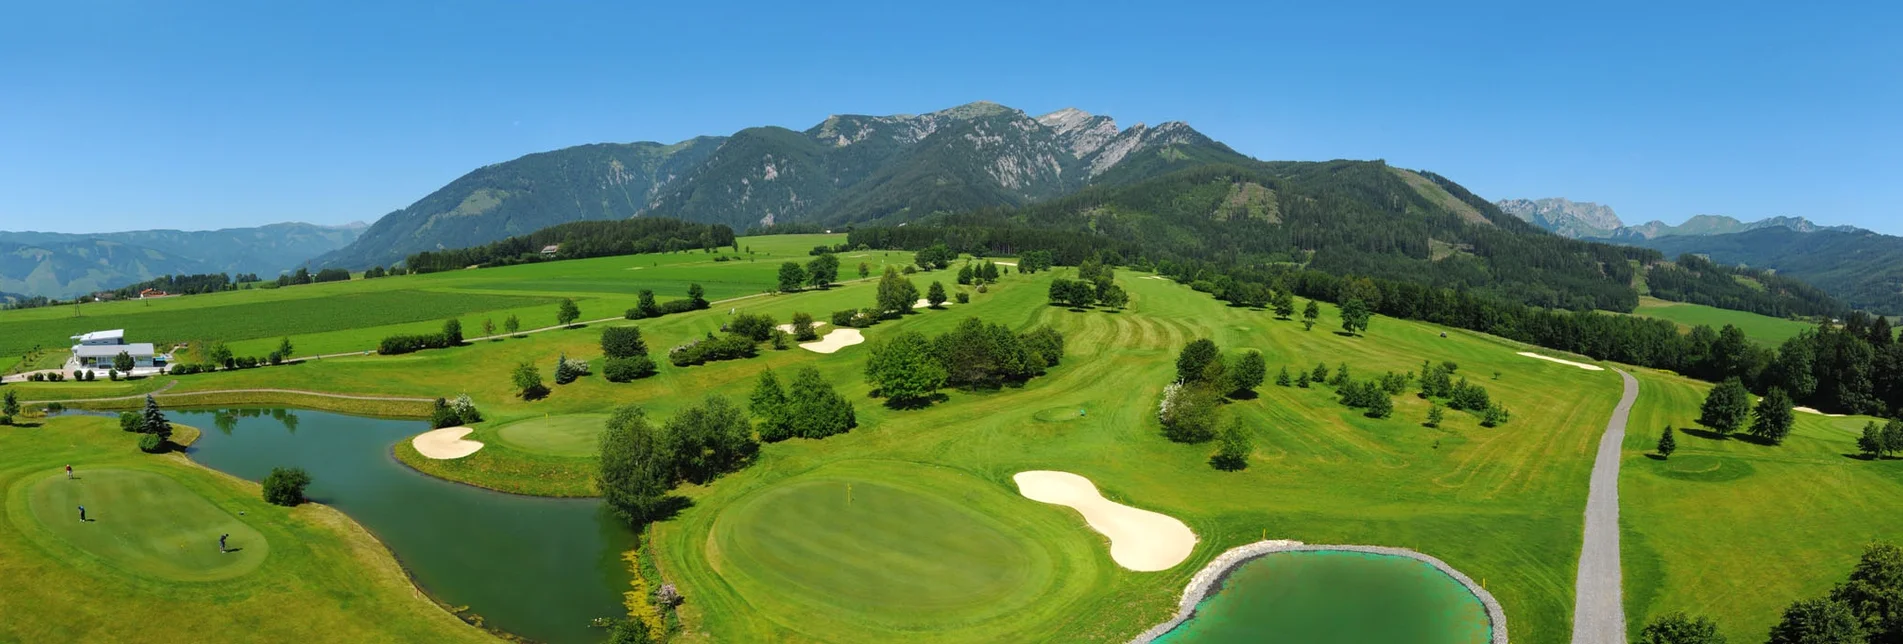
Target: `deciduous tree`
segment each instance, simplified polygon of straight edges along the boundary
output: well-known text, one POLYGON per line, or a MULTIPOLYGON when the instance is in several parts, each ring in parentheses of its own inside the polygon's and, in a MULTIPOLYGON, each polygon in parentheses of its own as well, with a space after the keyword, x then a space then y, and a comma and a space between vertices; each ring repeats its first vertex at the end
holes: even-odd
POLYGON ((1750 414, 1749 394, 1738 379, 1732 377, 1712 389, 1703 404, 1698 422, 1721 434, 1727 434, 1740 428, 1744 423, 1750 414))
POLYGON ((946 374, 938 359, 934 356, 930 341, 916 331, 905 331, 882 343, 875 344, 869 353, 865 371, 866 380, 894 405, 901 406, 913 405, 927 401, 944 385, 946 374))
POLYGON ((1789 433, 1794 422, 1792 402, 1781 388, 1772 387, 1755 407, 1750 432, 1753 436, 1778 445, 1789 433))

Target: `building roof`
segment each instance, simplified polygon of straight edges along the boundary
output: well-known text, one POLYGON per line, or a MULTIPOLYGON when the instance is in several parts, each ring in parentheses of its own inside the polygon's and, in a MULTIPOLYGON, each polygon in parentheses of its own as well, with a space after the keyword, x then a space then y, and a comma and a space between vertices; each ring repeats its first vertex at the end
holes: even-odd
POLYGON ((79 335, 71 336, 71 339, 80 342, 100 341, 109 340, 117 342, 123 341, 124 335, 124 329, 115 329, 91 332, 79 335))
POLYGON ((150 343, 135 343, 123 345, 78 345, 73 348, 73 354, 78 358, 98 357, 109 358, 117 356, 121 352, 127 353, 135 358, 150 357, 155 355, 154 345, 150 343))
POLYGON ((555 253, 559 251, 559 244, 553 244, 547 245, 540 251, 545 254, 555 253))

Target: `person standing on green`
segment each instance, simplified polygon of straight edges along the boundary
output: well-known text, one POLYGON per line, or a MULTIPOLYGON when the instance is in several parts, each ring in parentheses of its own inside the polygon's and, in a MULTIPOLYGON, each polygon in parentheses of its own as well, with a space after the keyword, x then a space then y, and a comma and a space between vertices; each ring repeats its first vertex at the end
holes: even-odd
POLYGON ((73 467, 68 463, 65 467, 65 471, 68 479, 70 480, 74 478, 73 471, 73 467))
POLYGON ((83 522, 87 522, 86 514, 86 510, 83 505, 79 505, 78 510, 79 520, 83 522))
POLYGON ((223 534, 219 537, 219 549, 221 553, 228 553, 227 544, 227 540, 229 533, 223 534))

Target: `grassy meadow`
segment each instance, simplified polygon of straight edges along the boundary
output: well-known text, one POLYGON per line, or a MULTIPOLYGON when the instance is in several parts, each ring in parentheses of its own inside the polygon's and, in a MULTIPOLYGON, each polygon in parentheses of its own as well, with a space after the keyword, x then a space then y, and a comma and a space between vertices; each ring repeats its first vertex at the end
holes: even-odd
MULTIPOLYGON (((150 300, 131 300, 0 312, 0 363, 11 367, 36 346, 48 349, 28 367, 49 368, 64 360, 70 336, 92 330, 124 328, 131 342, 155 342, 162 350, 184 341, 223 340, 239 355, 265 355, 275 348, 280 337, 291 337, 298 357, 375 349, 379 339, 392 334, 438 332, 444 319, 460 317, 469 336, 481 335, 481 320, 492 319, 499 327, 508 315, 517 315, 525 330, 554 325, 557 300, 575 298, 584 320, 616 316, 634 305, 639 290, 652 289, 662 301, 685 297, 689 283, 700 283, 712 301, 772 290, 781 261, 808 261, 811 247, 844 242, 844 234, 740 238, 741 251, 688 252, 599 258, 262 289, 253 289, 150 300)), ((856 279, 857 263, 910 262, 910 253, 874 253, 842 255, 841 279, 856 279)))
POLYGON ((1797 413, 1795 429, 1781 446, 1768 446, 1736 438, 1722 440, 1695 425, 1700 406, 1711 385, 1666 373, 1639 369, 1640 393, 1628 423, 1621 480, 1621 542, 1628 624, 1634 634, 1652 617, 1679 610, 1712 617, 1732 642, 1761 642, 1791 601, 1822 595, 1849 574, 1867 542, 1903 536, 1903 460, 1865 461, 1857 457, 1856 441, 1867 418, 1797 413), (1663 461, 1651 452, 1666 425, 1693 429, 1677 433, 1677 452, 1663 461))
POLYGON ((111 418, 68 416, 0 429, 0 490, 5 496, 6 521, 0 521, 0 619, 0 641, 16 642, 397 641, 468 642, 494 641, 488 634, 467 625, 417 592, 392 556, 370 534, 335 510, 317 505, 284 508, 263 503, 257 486, 192 464, 181 455, 146 455, 111 418), (216 537, 230 533, 233 553, 219 554, 216 537), (66 480, 61 467, 75 464, 78 480, 66 480), (78 521, 77 505, 86 505, 89 522, 78 521))
POLYGON ((1767 316, 1743 311, 1736 311, 1701 305, 1668 301, 1650 297, 1642 297, 1634 315, 1668 320, 1687 330, 1698 325, 1706 325, 1718 330, 1727 324, 1734 325, 1744 332, 1749 339, 1766 346, 1774 347, 1806 330, 1815 328, 1815 323, 1767 316))

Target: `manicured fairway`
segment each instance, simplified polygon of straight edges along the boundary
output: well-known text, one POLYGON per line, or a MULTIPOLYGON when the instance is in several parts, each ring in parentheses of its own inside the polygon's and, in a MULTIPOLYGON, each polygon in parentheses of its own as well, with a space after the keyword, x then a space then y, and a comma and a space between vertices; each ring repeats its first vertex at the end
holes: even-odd
POLYGON ((1063 544, 1085 541, 1082 534, 1050 544, 1041 541, 1063 523, 1035 511, 1028 520, 1014 502, 966 475, 924 466, 893 462, 847 461, 754 493, 723 512, 715 528, 715 547, 727 557, 722 567, 749 597, 756 597, 789 627, 815 637, 869 637, 881 632, 932 632, 1009 624, 1061 580, 1055 579, 1063 544), (1037 518, 1047 530, 1035 530, 1037 518))
POLYGON ((1706 325, 1718 330, 1727 324, 1736 326, 1755 342, 1769 346, 1775 346, 1805 330, 1815 328, 1814 323, 1766 316, 1747 312, 1722 309, 1708 306, 1667 301, 1649 297, 1642 297, 1638 308, 1634 311, 1635 315, 1669 320, 1687 329, 1697 325, 1706 325))
POLYGON ((176 581, 211 581, 236 577, 256 569, 267 557, 271 545, 256 529, 164 475, 144 471, 120 469, 86 469, 70 480, 61 472, 49 475, 32 485, 29 494, 33 517, 47 530, 112 567, 131 575, 148 575, 176 581), (229 552, 219 552, 218 537, 228 533, 229 552), (87 507, 88 521, 79 521, 77 507, 87 507))
POLYGON ((510 446, 530 452, 560 456, 590 456, 597 452, 600 436, 604 429, 607 414, 568 414, 519 421, 500 427, 496 434, 510 446))
POLYGON ((1762 642, 1784 608, 1794 600, 1822 595, 1849 573, 1867 542, 1880 539, 1894 541, 1903 535, 1903 460, 1867 461, 1857 458, 1856 438, 1867 418, 1795 414, 1796 428, 1781 446, 1769 446, 1738 439, 1720 440, 1696 427, 1699 405, 1711 385, 1648 370, 1637 370, 1642 390, 1629 422, 1621 480, 1622 530, 1621 540, 1627 622, 1633 635, 1655 616, 1678 610, 1710 616, 1733 642, 1762 642), (1650 455, 1664 425, 1695 429, 1677 433, 1677 451, 1666 461, 1650 455))
POLYGON ((143 455, 112 418, 70 416, 0 428, 0 493, 4 494, 5 515, 0 529, 0 642, 131 642, 155 644, 217 642, 494 642, 492 637, 464 623, 420 594, 391 556, 368 532, 330 508, 313 505, 284 508, 263 503, 257 485, 212 472, 176 454, 143 455), (238 553, 217 555, 217 535, 225 533, 238 553), (75 506, 82 502, 96 521, 79 524, 75 506), (81 479, 68 482, 59 468, 73 463, 81 479))

